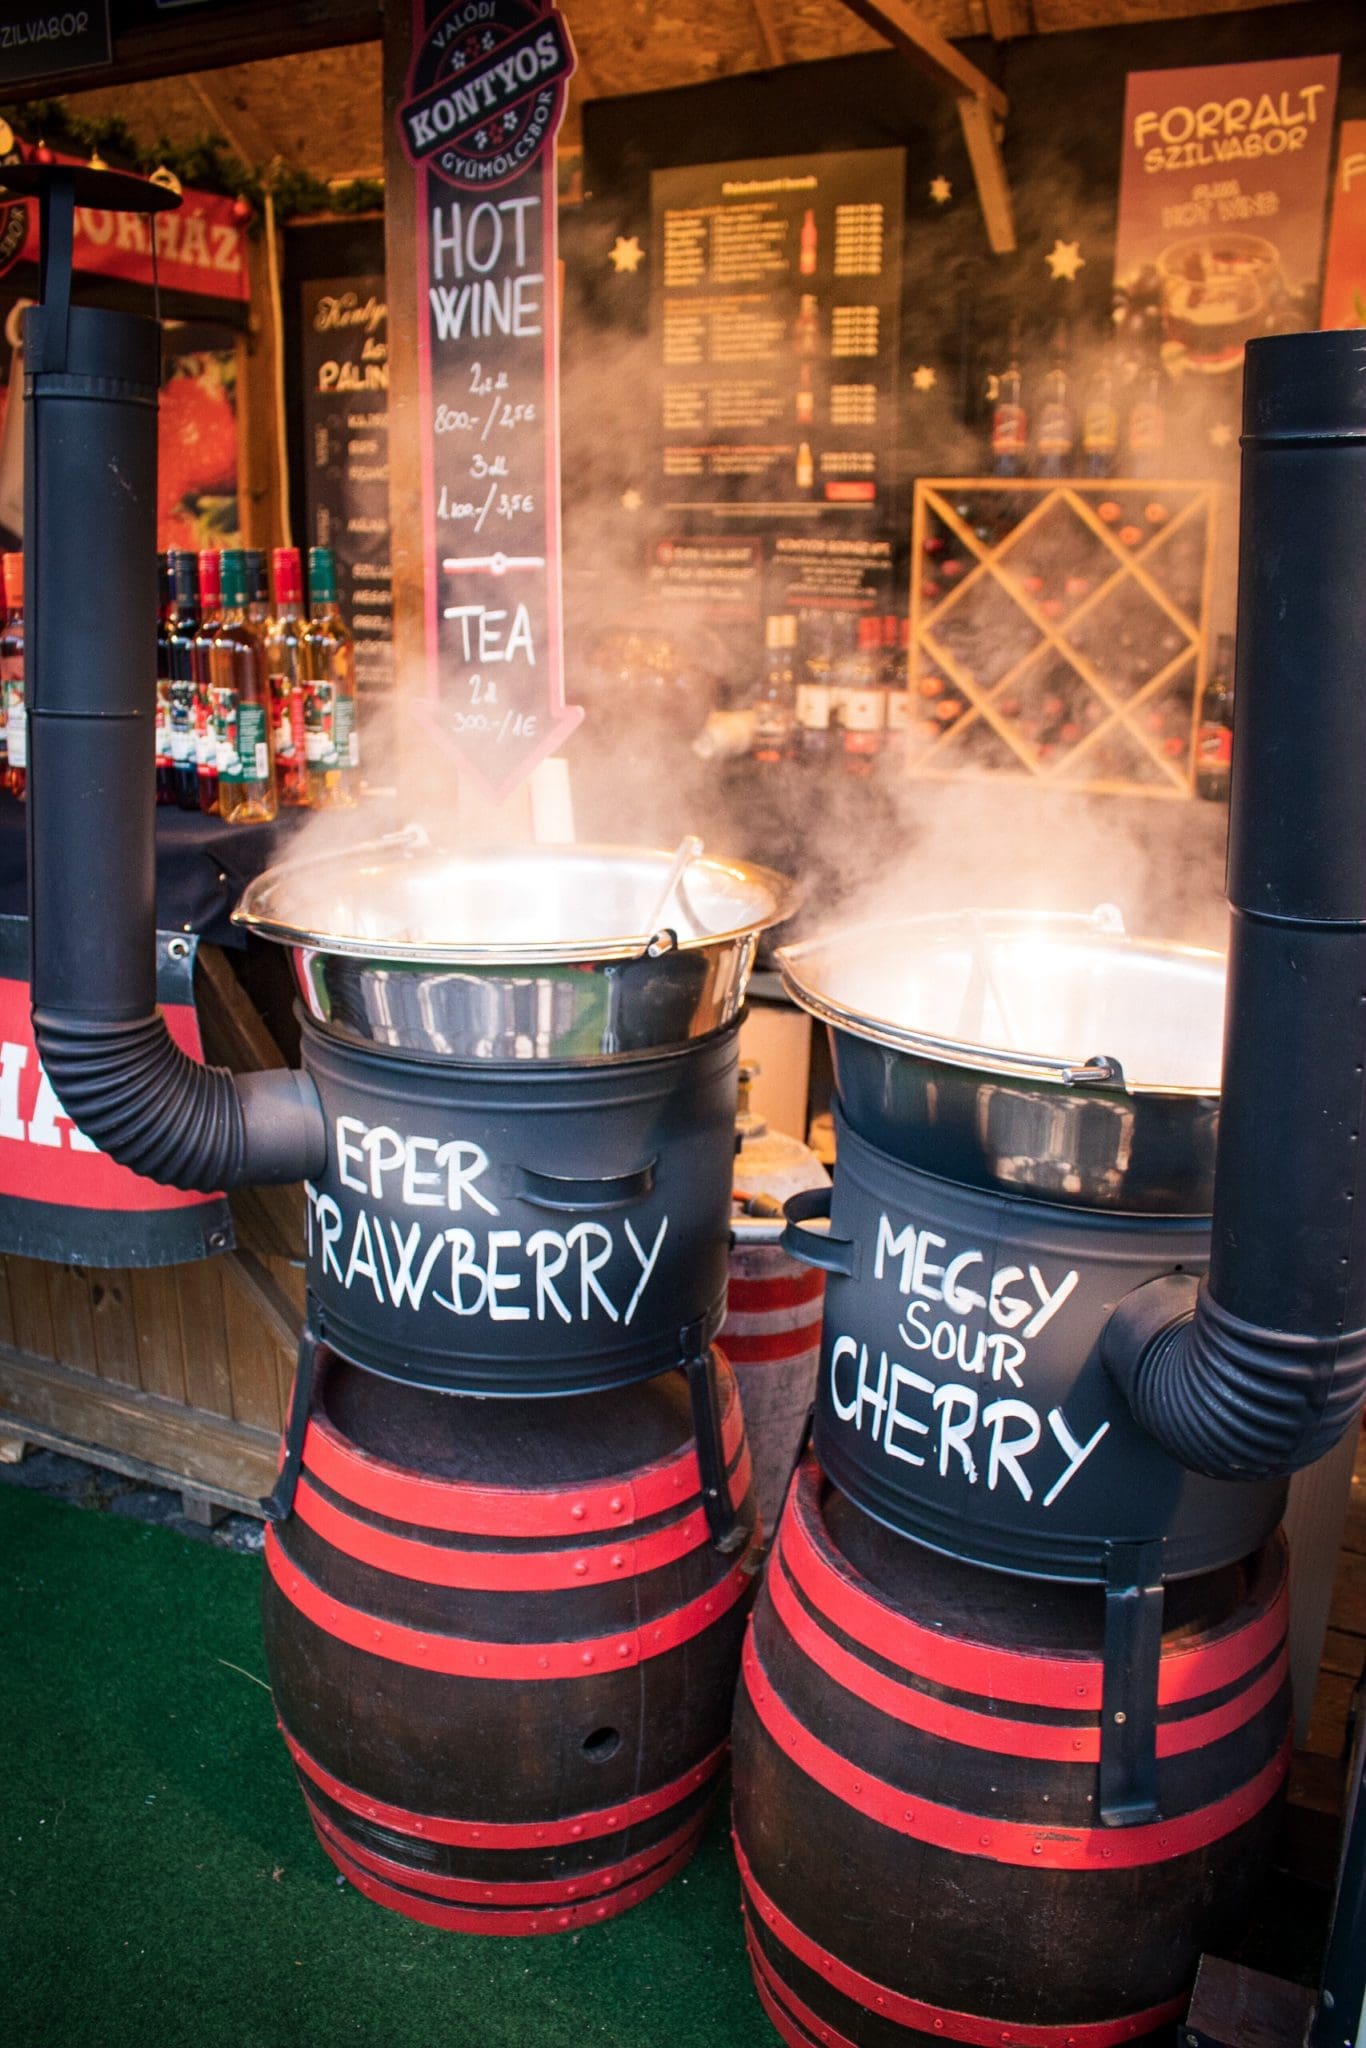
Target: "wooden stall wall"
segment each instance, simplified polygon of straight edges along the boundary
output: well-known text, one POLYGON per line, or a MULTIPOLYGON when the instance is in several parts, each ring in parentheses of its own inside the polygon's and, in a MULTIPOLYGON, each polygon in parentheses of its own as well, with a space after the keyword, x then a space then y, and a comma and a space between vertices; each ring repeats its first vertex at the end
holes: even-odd
MULTIPOLYGON (((188 1513, 203 1519, 221 1505, 253 1511, 272 1483, 304 1302, 302 1190, 297 1188, 246 1190, 231 1198, 237 1249, 216 1258, 158 1269, 99 1268, 0 1256, 0 1443, 13 1458, 27 1442, 87 1453, 97 1464, 181 1490, 188 1513)), ((198 958, 196 992, 206 1059, 241 1072, 283 1064, 282 1055, 223 953, 204 945, 198 958)))

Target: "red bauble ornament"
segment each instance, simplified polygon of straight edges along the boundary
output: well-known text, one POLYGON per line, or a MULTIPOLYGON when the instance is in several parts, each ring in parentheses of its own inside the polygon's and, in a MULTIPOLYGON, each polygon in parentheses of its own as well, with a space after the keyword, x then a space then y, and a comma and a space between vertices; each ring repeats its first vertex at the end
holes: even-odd
POLYGON ((232 202, 231 211, 233 219, 241 225, 245 225, 252 219, 254 210, 249 200, 243 196, 239 196, 232 202))
POLYGON ((34 149, 34 159, 41 164, 52 164, 55 160, 55 153, 48 147, 44 141, 40 141, 34 149))

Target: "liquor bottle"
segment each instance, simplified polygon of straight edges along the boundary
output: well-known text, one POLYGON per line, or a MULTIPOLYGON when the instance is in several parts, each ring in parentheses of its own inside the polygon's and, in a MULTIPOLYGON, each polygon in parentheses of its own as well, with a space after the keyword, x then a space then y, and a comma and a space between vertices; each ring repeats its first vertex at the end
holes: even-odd
POLYGON ((1234 641, 1232 635, 1223 635, 1218 639, 1214 672, 1206 682, 1197 741, 1196 784, 1198 794, 1207 800, 1227 801, 1229 793, 1234 717, 1234 641))
POLYGON ((294 548, 277 548, 273 554, 275 602, 265 639, 278 798, 283 807, 303 807, 309 804, 304 711, 305 685, 302 680, 302 648, 305 630, 300 552, 294 548))
POLYGON ((1055 333, 1050 352, 1050 364, 1040 386, 1035 448, 1035 473, 1042 477, 1055 478, 1070 473, 1076 442, 1076 418, 1070 395, 1070 382, 1067 365, 1068 349, 1066 330, 1061 325, 1055 333))
POLYGON ((1166 422, 1159 334, 1155 325, 1150 325, 1146 338, 1144 354, 1129 406, 1125 440, 1125 468, 1130 476, 1138 478, 1160 475, 1164 464, 1166 436, 1166 422))
POLYGON ((840 700, 843 729, 843 763, 846 774, 868 776, 882 747, 887 701, 879 676, 882 642, 882 623, 880 617, 872 616, 858 620, 856 654, 842 671, 840 700))
POLYGON ((207 815, 218 812, 218 743, 214 719, 210 651, 220 627, 222 615, 222 556, 218 550, 205 550, 198 556, 200 621, 193 647, 193 672, 195 684, 195 764, 197 779, 196 806, 207 815))
POLYGON ((227 550, 222 557, 222 617, 208 648, 212 706, 217 751, 219 813, 227 822, 268 822, 276 816, 277 804, 272 767, 264 653, 261 638, 248 619, 248 573, 244 550, 227 550))
POLYGON ((167 631, 170 618, 170 558, 159 551, 156 560, 156 589, 159 593, 156 611, 156 802, 174 803, 176 796, 170 785, 170 638, 167 631))
POLYGON ((832 685, 832 629, 827 615, 817 615, 810 628, 809 639, 810 650, 804 663, 805 674, 795 687, 795 712, 797 728, 797 756, 805 767, 820 767, 838 749, 838 730, 832 723, 834 693, 832 685))
POLYGON ((263 636, 270 622, 270 596, 266 573, 264 553, 260 550, 244 550, 247 566, 246 570, 248 594, 247 619, 263 636))
POLYGON ((755 701, 755 714, 750 745, 751 759, 770 766, 791 759, 794 749, 796 721, 794 667, 797 621, 795 615, 775 614, 767 617, 765 632, 765 670, 755 701))
POLYGON ((26 795, 27 763, 27 724, 25 691, 23 554, 16 552, 3 555, 3 571, 6 611, 4 626, 0 636, 0 692, 3 696, 7 743, 5 786, 22 801, 26 795))
POLYGON ((818 234, 814 211, 808 208, 804 214, 799 240, 799 273, 804 276, 813 276, 817 268, 818 234))
POLYGON ((331 548, 312 547, 308 559, 308 588, 310 617, 301 642, 301 671, 304 684, 304 721, 308 802, 315 807, 345 807, 355 803, 359 760, 353 640, 338 607, 335 562, 331 548))
POLYGON ((804 361, 800 367, 799 380, 795 401, 795 417, 800 424, 809 425, 814 421, 815 403, 810 364, 804 361))
POLYGON ((907 659, 909 643, 909 620, 890 614, 883 619, 883 660, 882 679, 884 690, 885 732, 882 751, 884 766, 900 768, 908 752, 910 721, 907 676, 907 659))
POLYGON ((1028 417, 1023 401, 1023 381, 1019 363, 1018 329, 1012 329, 1007 367, 997 381, 996 403, 991 418, 991 442, 992 474, 1003 477, 1014 477, 1024 474, 1028 444, 1028 417))
POLYGON ((1116 379, 1112 356, 1108 351, 1097 364, 1088 383, 1083 407, 1082 444, 1084 474, 1092 478, 1103 478, 1113 473, 1119 442, 1119 413, 1116 398, 1116 379))
POLYGON ((803 441, 798 448, 795 467, 795 480, 796 488, 801 491, 810 490, 814 484, 814 462, 811 448, 809 442, 803 441))
POLYGON ((794 322, 792 336, 794 352, 799 356, 811 356, 816 354, 820 347, 821 333, 817 297, 811 294, 802 294, 798 313, 794 322))
POLYGON ((195 646, 201 630, 197 562, 193 550, 172 548, 166 557, 169 592, 165 629, 165 659, 167 683, 167 723, 166 744, 168 801, 185 810, 200 809, 200 788, 197 771, 199 708, 201 692, 195 646))

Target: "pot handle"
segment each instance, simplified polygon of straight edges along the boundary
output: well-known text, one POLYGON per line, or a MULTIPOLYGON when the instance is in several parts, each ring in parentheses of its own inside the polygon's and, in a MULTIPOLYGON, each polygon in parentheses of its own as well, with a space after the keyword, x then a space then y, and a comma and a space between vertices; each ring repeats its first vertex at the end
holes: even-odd
POLYGON ((858 1264, 857 1247, 853 1241, 807 1230, 801 1227, 807 1221, 829 1217, 833 1190, 829 1186, 800 1191, 784 1203, 786 1226, 779 1241, 782 1250, 801 1263, 844 1277, 855 1277, 858 1264))
POLYGON ((517 1169, 518 1185, 516 1192, 530 1206, 557 1212, 586 1213, 623 1208, 650 1195, 655 1187, 657 1159, 651 1159, 642 1167, 620 1175, 596 1177, 560 1177, 522 1166, 517 1169))

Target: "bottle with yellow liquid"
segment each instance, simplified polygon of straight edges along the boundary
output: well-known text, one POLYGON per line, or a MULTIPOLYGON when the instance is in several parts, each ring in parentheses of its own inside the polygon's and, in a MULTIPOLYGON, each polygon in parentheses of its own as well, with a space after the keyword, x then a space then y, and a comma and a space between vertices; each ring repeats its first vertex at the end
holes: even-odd
POLYGON ((338 607, 335 562, 331 548, 315 547, 309 550, 308 578, 310 617, 300 644, 300 684, 302 695, 308 805, 315 808, 344 807, 355 803, 359 764, 353 639, 338 607))

